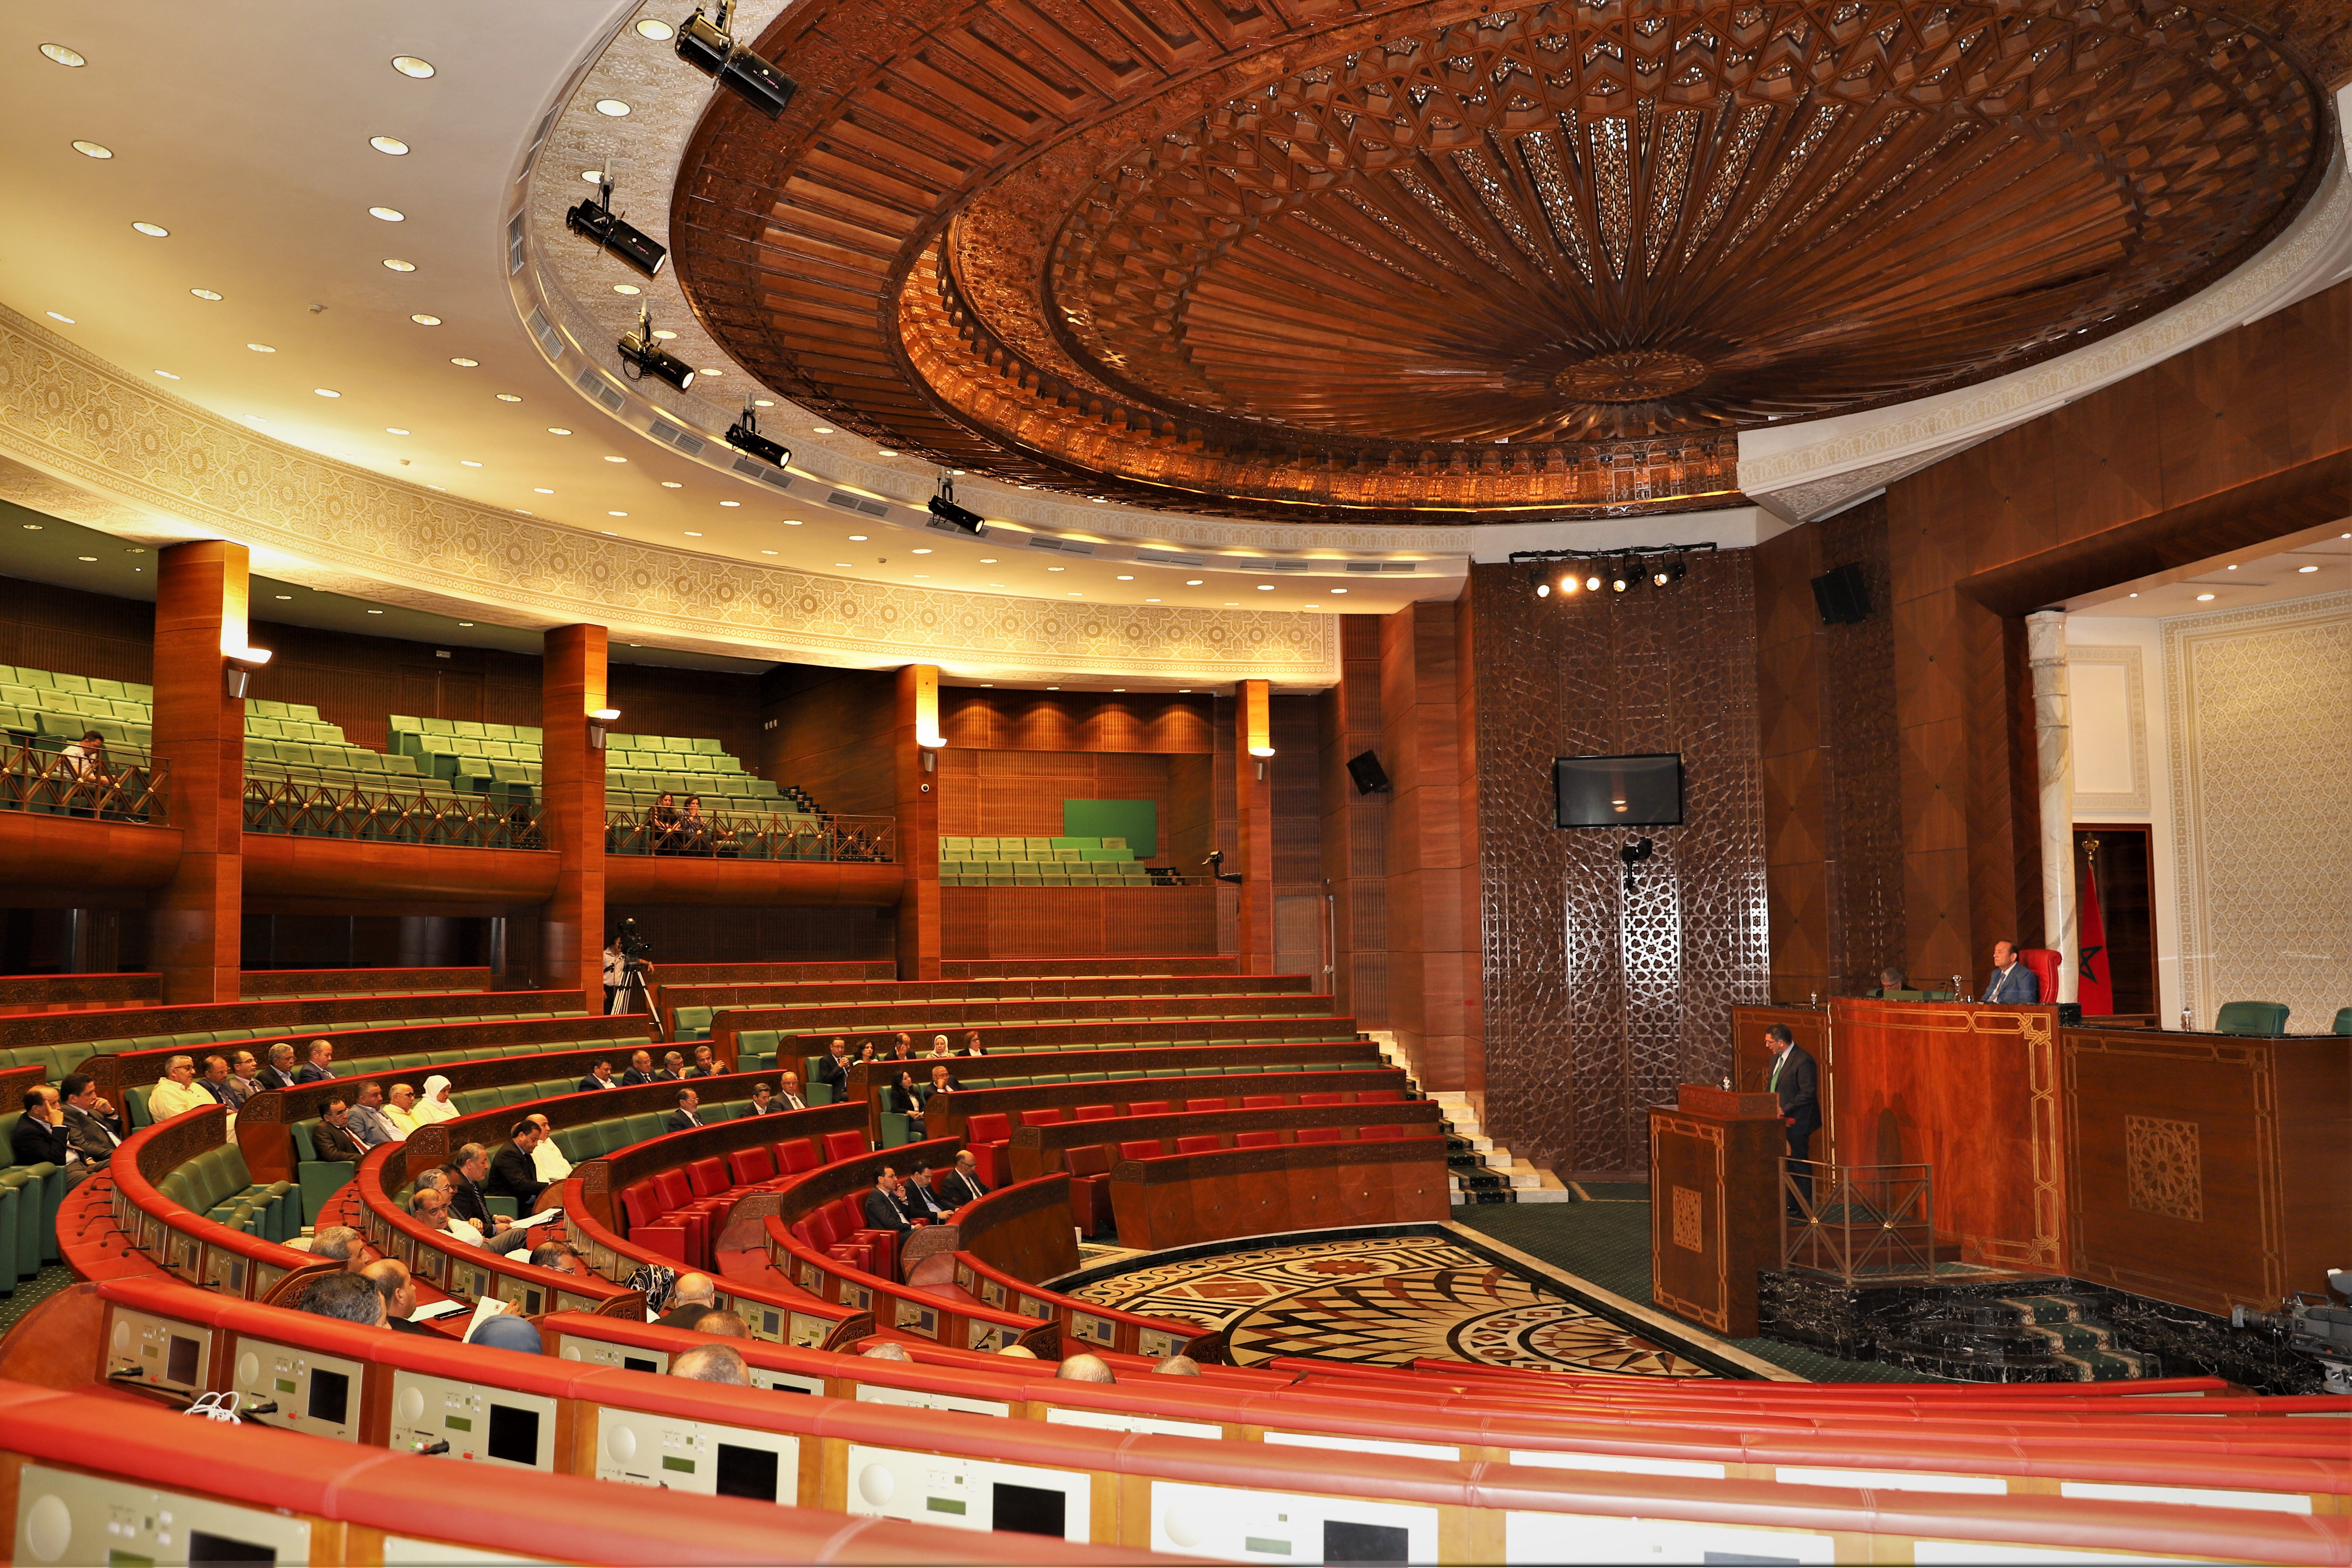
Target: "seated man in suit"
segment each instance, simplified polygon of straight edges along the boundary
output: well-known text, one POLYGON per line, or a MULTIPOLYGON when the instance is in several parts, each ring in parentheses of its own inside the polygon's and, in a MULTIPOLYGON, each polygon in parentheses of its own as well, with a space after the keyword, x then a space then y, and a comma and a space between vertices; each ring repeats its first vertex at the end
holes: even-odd
POLYGON ((336 1096, 324 1102, 320 1121, 312 1129, 311 1142, 319 1159, 323 1162, 347 1161, 357 1163, 365 1153, 365 1146, 350 1126, 350 1104, 342 1096, 336 1096))
POLYGON ((1873 997, 1886 998, 1895 993, 1906 991, 1906 977, 1904 971, 1898 967, 1888 966, 1881 970, 1879 988, 1870 994, 1873 997))
POLYGON ((293 1078, 298 1085, 331 1079, 337 1076, 331 1065, 332 1045, 331 1041, 320 1037, 310 1042, 308 1058, 293 1078))
POLYGON ((537 1174, 533 1152, 541 1136, 540 1126, 527 1119, 512 1124, 509 1142, 501 1145, 490 1161, 487 1187, 489 1195, 510 1197, 516 1201, 519 1213, 527 1215, 534 1212, 545 1184, 537 1174))
POLYGON ((261 1069, 251 1051, 240 1049, 233 1052, 230 1075, 226 1083, 226 1101, 232 1110, 240 1109, 247 1100, 266 1087, 261 1079, 261 1069))
POLYGON ((749 1116, 759 1116, 777 1111, 784 1109, 776 1100, 771 1086, 762 1080, 754 1085, 749 1108, 743 1114, 749 1116))
POLYGON ((490 1158, 488 1150, 478 1143, 467 1143, 459 1148, 442 1170, 447 1179, 448 1209, 454 1217, 471 1223, 485 1235, 495 1235, 496 1227, 483 1184, 488 1177, 490 1158))
POLYGON ((1812 1186, 1808 1164, 1810 1136, 1822 1125, 1818 1098, 1818 1068, 1811 1054, 1794 1044, 1792 1032, 1784 1025, 1773 1024, 1766 1029, 1766 1043, 1776 1052, 1768 1074, 1768 1089, 1777 1095, 1786 1128, 1788 1168, 1800 1192, 1810 1201, 1812 1186))
POLYGON ((29 1166, 46 1163, 64 1168, 74 1162, 65 1128, 61 1099, 56 1087, 34 1084, 23 1092, 23 1112, 10 1135, 12 1160, 16 1166, 29 1166))
POLYGON ((682 1081, 686 1077, 684 1058, 677 1050, 671 1050, 665 1053, 661 1068, 654 1075, 654 1081, 682 1081))
POLYGON ((702 1126, 698 1115, 698 1097, 694 1090, 688 1089, 678 1091, 677 1108, 667 1119, 666 1126, 668 1131, 679 1131, 702 1126))
POLYGON ((620 1087, 620 1080, 614 1077, 611 1061, 601 1060, 595 1063, 591 1072, 578 1083, 578 1092, 584 1092, 620 1087))
POLYGON ((371 1081, 360 1086, 350 1112, 349 1125, 364 1147, 372 1148, 383 1143, 400 1141, 403 1135, 385 1112, 383 1087, 380 1082, 371 1081))
POLYGON ((957 1153, 953 1169, 940 1182, 940 1192, 943 1202, 953 1208, 986 1195, 987 1190, 978 1179, 975 1157, 968 1151, 957 1153))
POLYGON ((360 1271, 383 1299, 386 1315, 385 1326, 396 1331, 429 1335, 435 1332, 425 1324, 409 1321, 418 1305, 417 1294, 410 1269, 397 1259, 384 1258, 369 1264, 360 1271))
POLYGON ((944 1062, 938 1062, 931 1067, 928 1083, 923 1091, 923 1097, 926 1104, 931 1095, 942 1092, 959 1090, 963 1087, 951 1075, 949 1066, 944 1062))
POLYGON ((681 1076, 687 1079, 717 1076, 718 1072, 712 1047, 707 1043, 695 1045, 693 1064, 685 1068, 681 1076))
POLYGON ((918 1163, 901 1185, 898 1194, 906 1211, 915 1219, 929 1224, 942 1224, 948 1220, 950 1208, 933 1189, 931 1172, 918 1163))
POLYGON ((829 1042, 827 1056, 818 1062, 816 1071, 818 1079, 834 1089, 836 1102, 840 1100, 850 1063, 845 1038, 836 1037, 829 1042))
POLYGON ((411 1199, 411 1215, 430 1230, 443 1232, 475 1246, 503 1255, 529 1247, 530 1233, 500 1215, 479 1224, 452 1214, 449 1196, 443 1189, 427 1187, 417 1190, 411 1199))
POLYGON ((268 1065, 258 1073, 258 1082, 263 1089, 284 1089, 295 1087, 298 1082, 295 1048, 289 1044, 280 1043, 268 1047, 268 1065))
POLYGON ((867 1227, 901 1233, 908 1231, 916 1221, 899 1197, 899 1183, 893 1170, 886 1165, 877 1173, 875 1184, 865 1195, 862 1206, 867 1227))
POLYGON ((2021 963, 2018 949, 2010 942, 2004 940, 1995 942, 1992 952, 1993 972, 1979 1000, 1987 1003, 2032 1004, 2041 1002, 2038 976, 2021 963))
POLYGON ((781 1076, 781 1089, 772 1108, 777 1110, 796 1110, 805 1109, 807 1104, 801 1095, 800 1081, 796 1074, 787 1071, 781 1076))

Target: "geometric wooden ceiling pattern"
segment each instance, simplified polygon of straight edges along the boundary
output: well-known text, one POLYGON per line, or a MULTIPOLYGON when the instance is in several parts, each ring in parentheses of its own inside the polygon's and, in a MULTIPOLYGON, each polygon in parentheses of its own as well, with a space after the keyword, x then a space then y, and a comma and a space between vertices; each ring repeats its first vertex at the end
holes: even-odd
POLYGON ((803 0, 761 43, 803 89, 779 125, 717 101, 686 158, 672 220, 682 280, 711 331, 763 380, 850 426, 964 468, 1149 504, 1324 519, 1428 521, 1655 510, 1734 500, 1734 438, 1744 425, 1863 408, 1994 374, 2127 324, 2231 266, 2291 217, 2324 170, 2327 110, 2292 45, 2216 6, 2151 0, 1571 0, 1523 9, 1264 0, 1013 0, 887 17, 831 0, 803 0))

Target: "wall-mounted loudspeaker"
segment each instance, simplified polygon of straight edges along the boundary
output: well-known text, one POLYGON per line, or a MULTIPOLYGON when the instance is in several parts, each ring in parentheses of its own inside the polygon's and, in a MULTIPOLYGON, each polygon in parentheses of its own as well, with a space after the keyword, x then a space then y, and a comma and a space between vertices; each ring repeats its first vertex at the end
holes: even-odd
POLYGON ((1855 624, 1867 619, 1871 612, 1870 599, 1862 564, 1850 562, 1810 581, 1823 624, 1855 624))
POLYGON ((1390 780, 1373 751, 1368 750, 1348 761, 1347 767, 1360 793, 1365 795, 1390 789, 1390 780))

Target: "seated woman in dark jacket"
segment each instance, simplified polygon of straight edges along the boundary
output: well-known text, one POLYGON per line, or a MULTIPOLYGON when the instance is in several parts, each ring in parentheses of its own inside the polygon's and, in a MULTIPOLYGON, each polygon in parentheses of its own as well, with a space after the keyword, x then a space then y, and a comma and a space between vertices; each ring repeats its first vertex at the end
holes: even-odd
POLYGON ((910 1134, 917 1139, 924 1137, 923 1094, 916 1086, 911 1071, 902 1069, 897 1072, 893 1082, 886 1088, 883 1109, 888 1112, 907 1117, 910 1134))
POLYGON ((657 797, 656 802, 646 813, 646 837, 648 848, 656 855, 675 852, 675 843, 677 834, 679 816, 671 792, 663 792, 657 797))

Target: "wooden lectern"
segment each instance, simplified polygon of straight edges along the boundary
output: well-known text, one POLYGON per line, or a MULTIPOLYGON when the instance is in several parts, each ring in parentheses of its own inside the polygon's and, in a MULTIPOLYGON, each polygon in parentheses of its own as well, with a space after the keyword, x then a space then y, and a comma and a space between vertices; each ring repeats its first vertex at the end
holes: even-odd
POLYGON ((1684 1084, 1675 1107, 1654 1107, 1650 1112, 1653 1303, 1730 1338, 1753 1338, 1758 1331, 1758 1274, 1780 1263, 1781 1174, 1787 1150, 1785 1129, 1774 1094, 1732 1092, 1702 1085, 1684 1084))

